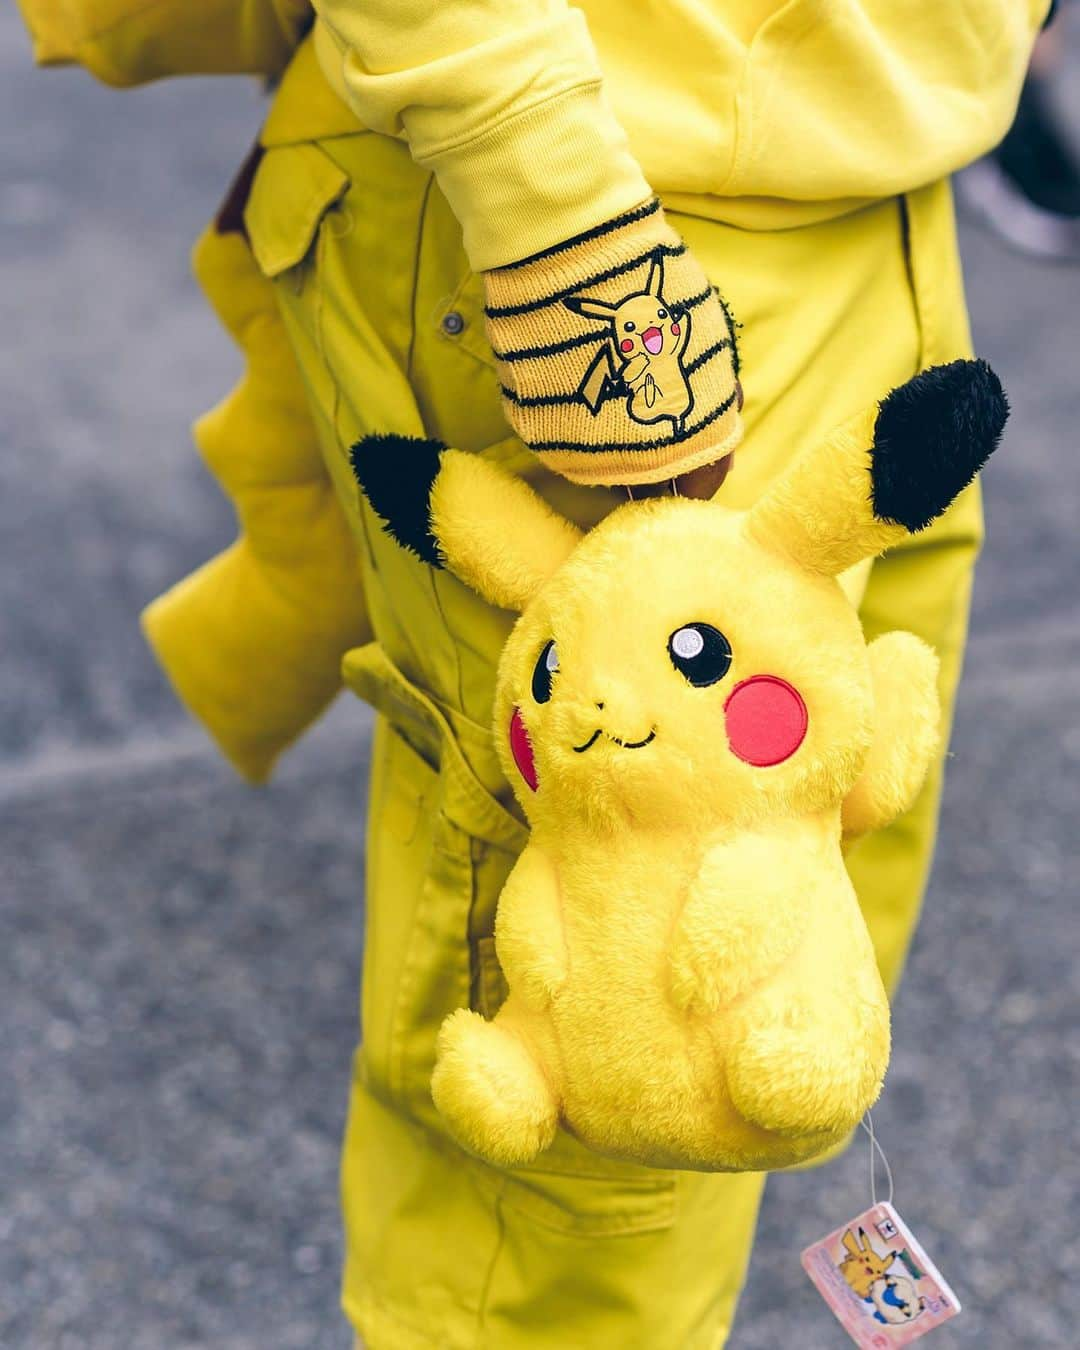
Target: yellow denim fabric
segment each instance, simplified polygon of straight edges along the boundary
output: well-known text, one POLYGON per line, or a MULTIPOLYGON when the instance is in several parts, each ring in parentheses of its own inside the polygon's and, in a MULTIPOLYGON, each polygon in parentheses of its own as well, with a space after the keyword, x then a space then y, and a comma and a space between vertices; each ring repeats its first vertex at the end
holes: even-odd
MULTIPOLYGON (((575 1347, 690 1350, 724 1344, 752 1240, 761 1177, 655 1171, 601 1160, 564 1135, 534 1167, 503 1174, 463 1155, 446 1137, 428 1095, 435 1031, 448 1011, 465 1003, 492 1012, 503 989, 490 940, 497 894, 524 836, 496 762, 488 729, 494 665, 511 616, 490 609, 448 573, 431 571, 391 541, 360 499, 345 456, 355 438, 374 430, 430 435, 508 464, 582 525, 599 519, 616 499, 610 490, 575 487, 544 470, 506 430, 481 319, 482 292, 463 252, 460 227, 431 177, 396 139, 363 131, 328 96, 307 44, 286 76, 262 138, 266 147, 245 215, 253 250, 277 297, 305 383, 327 470, 359 544, 374 642, 348 654, 346 682, 379 709, 370 800, 362 1045, 357 1051, 342 1176, 348 1252, 343 1305, 371 1350, 575 1347), (312 108, 328 114, 320 132, 312 108)), ((755 233, 680 214, 675 221, 710 275, 723 281, 743 330, 747 438, 721 496, 735 506, 749 503, 793 454, 922 366, 969 352, 948 187, 941 184, 803 229, 755 233)), ((939 649, 947 708, 959 674, 972 567, 982 530, 977 490, 969 490, 941 521, 857 579, 867 628, 909 627, 939 649)), ((895 983, 915 918, 932 847, 941 771, 937 771, 909 816, 856 847, 850 863, 888 983, 895 983)), ((187 617, 189 640, 201 638, 198 615, 187 617)))

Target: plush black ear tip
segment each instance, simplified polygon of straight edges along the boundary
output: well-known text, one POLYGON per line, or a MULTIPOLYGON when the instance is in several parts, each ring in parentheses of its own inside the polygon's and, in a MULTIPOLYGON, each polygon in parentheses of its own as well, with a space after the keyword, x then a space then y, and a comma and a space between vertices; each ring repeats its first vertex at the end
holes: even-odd
POLYGON ((393 434, 372 434, 359 439, 350 450, 350 463, 361 489, 387 532, 402 546, 430 565, 440 567, 442 562, 430 525, 429 502, 432 486, 440 468, 441 455, 447 447, 441 441, 393 434))
POLYGON ((889 394, 879 405, 871 454, 872 504, 877 518, 901 525, 913 532, 922 529, 943 512, 960 491, 970 483, 997 446, 1010 409, 998 376, 984 360, 961 360, 928 369, 889 394))

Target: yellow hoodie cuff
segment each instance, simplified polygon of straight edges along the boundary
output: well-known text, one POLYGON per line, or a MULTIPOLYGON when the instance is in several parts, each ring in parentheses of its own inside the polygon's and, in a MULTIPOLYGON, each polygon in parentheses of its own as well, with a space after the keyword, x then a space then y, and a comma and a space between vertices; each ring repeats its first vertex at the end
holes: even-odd
POLYGON ((605 99, 599 79, 565 91, 500 123, 483 135, 440 153, 415 158, 433 168, 441 189, 462 228, 464 248, 474 271, 485 271, 517 261, 585 231, 638 205, 651 191, 605 99))

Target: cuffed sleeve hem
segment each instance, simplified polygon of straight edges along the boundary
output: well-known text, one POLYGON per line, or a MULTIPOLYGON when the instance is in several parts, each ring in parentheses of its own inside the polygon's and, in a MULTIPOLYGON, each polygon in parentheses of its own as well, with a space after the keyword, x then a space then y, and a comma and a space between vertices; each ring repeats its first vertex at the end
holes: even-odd
POLYGON ((508 265, 585 231, 640 204, 652 191, 629 150, 624 133, 607 106, 600 81, 591 81, 554 96, 507 119, 475 139, 417 160, 431 167, 463 231, 464 246, 474 272, 508 265))

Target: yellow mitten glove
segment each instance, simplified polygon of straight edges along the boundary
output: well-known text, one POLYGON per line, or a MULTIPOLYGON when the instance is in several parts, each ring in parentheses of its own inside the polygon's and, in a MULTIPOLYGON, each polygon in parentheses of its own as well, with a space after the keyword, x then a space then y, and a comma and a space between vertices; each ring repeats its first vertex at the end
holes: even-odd
POLYGON ((722 300, 693 255, 668 222, 655 198, 596 227, 519 262, 484 273, 487 333, 499 365, 505 414, 516 432, 547 466, 573 481, 588 484, 640 484, 667 480, 724 457, 734 449, 741 435, 741 397, 733 323, 722 300))

